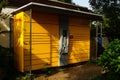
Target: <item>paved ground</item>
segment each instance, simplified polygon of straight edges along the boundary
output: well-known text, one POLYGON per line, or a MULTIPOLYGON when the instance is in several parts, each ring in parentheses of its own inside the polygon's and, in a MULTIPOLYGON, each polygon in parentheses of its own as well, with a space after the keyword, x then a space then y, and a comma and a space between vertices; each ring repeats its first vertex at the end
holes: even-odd
POLYGON ((101 67, 95 65, 89 64, 83 64, 85 65, 81 65, 73 67, 65 68, 65 69, 50 76, 46 77, 45 74, 42 74, 36 79, 41 80, 90 80, 91 78, 101 74, 102 70, 101 67))

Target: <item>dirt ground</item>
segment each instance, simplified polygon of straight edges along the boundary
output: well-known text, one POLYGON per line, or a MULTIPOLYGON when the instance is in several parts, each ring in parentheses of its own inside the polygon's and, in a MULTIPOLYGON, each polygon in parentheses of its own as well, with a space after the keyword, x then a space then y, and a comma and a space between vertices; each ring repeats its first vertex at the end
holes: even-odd
POLYGON ((61 71, 46 77, 44 74, 42 74, 36 79, 41 80, 89 80, 94 77, 101 74, 102 72, 102 71, 101 67, 91 64, 83 64, 85 65, 80 65, 72 67, 67 68, 63 68, 65 69, 61 71))

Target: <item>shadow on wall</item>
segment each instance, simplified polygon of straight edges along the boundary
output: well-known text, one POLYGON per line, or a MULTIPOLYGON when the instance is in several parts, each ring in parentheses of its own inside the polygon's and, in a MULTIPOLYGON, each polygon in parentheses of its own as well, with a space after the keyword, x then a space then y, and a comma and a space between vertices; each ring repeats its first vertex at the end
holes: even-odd
MULTIPOLYGON (((56 19, 54 17, 50 18, 49 19, 47 14, 44 18, 44 16, 38 17, 39 14, 35 14, 36 17, 33 19, 37 22, 33 22, 33 29, 36 30, 34 34, 32 34, 33 39, 31 40, 33 41, 32 44, 32 68, 37 69, 42 67, 42 68, 44 67, 58 66, 59 50, 59 46, 58 48, 59 44, 58 42, 59 40, 59 23, 57 23, 58 21, 56 23, 56 19), (46 39, 48 40, 44 40, 45 34, 46 33, 42 33, 42 37, 39 37, 39 33, 41 32, 40 30, 44 30, 47 34, 47 38, 46 39), (45 41, 49 41, 49 43, 44 42, 44 44, 40 42, 41 40, 45 41), (51 22, 49 24, 47 23, 43 23, 43 21, 47 21, 51 22), (36 29, 39 28, 41 29, 39 30, 38 30, 36 29), (57 26, 58 28, 56 31, 57 26), (38 45, 41 44, 41 46, 38 45), (48 38, 49 35, 49 40, 48 38), (37 37, 36 35, 37 33, 37 37), (48 53, 47 51, 48 49, 48 53), (49 63, 47 64, 45 63, 49 63), (46 66, 44 65, 46 64, 46 66), (41 52, 42 51, 44 52, 41 52)), ((27 69, 25 70, 29 70, 30 66, 29 68, 30 64, 30 56, 29 52, 30 54, 29 45, 30 47, 29 43, 27 45, 25 45, 27 49, 23 48, 26 50, 24 53, 25 66, 23 66, 27 69)), ((77 53, 80 51, 76 50, 73 52, 73 56, 76 61, 77 61, 78 58, 80 60, 77 55, 74 55, 74 52, 77 53)), ((78 41, 77 40, 73 43, 71 40, 71 48, 69 49, 72 49, 73 45, 77 44, 78 41)), ((85 38, 86 39, 82 39, 80 42, 84 41, 88 41, 88 37, 87 39, 85 38)), ((16 34, 19 39, 20 35, 19 33, 18 35, 16 34)), ((26 37, 27 38, 26 40, 29 42, 27 39, 30 39, 30 37, 26 37)), ((81 45, 84 47, 87 45, 83 44, 81 45)), ((77 35, 76 38, 80 37, 81 36, 77 35)), ((84 53, 85 51, 83 48, 82 52, 84 53)), ((69 73, 69 76, 71 76, 71 73, 69 73)), ((9 80, 13 80, 11 79, 6 79, 9 80)), ((29 36, 29 34, 25 34, 27 35, 29 36)), ((73 47, 77 47, 79 46, 75 46, 73 47)), ((17 44, 20 45, 19 43, 17 44)), ((20 47, 22 46, 18 46, 20 47)), ((21 60, 20 58, 19 60, 21 60)), ((27 22, 26 23, 27 25, 27 22)), ((84 59, 84 56, 83 57, 84 59)), ((16 58, 17 60, 17 57, 16 58)))
MULTIPOLYGON (((41 65, 48 65, 48 67, 53 67, 58 66, 59 50, 59 26, 58 19, 57 15, 51 15, 40 13, 42 14, 37 13, 33 13, 33 20, 32 24, 34 29, 33 30, 33 35, 32 33, 33 37, 32 35, 33 39, 33 46, 32 44, 34 51, 33 49, 34 54, 33 56, 35 60, 35 57, 34 56, 38 57, 36 59, 36 61, 40 59, 42 60, 41 65)), ((37 64, 39 64, 40 63, 39 60, 37 64)))
MULTIPOLYGON (((25 73, 20 73, 16 67, 14 63, 15 59, 14 61, 13 58, 12 53, 10 53, 10 50, 6 48, 4 48, 0 46, 0 80, 16 80, 18 78, 22 78, 20 80, 24 78, 23 77, 27 76, 26 75, 25 73)), ((26 60, 28 60, 25 66, 26 69, 29 74, 30 67, 29 69, 30 66, 29 64, 30 62, 30 60, 29 59, 31 58, 27 58, 26 60)), ((36 56, 35 57, 37 59, 39 59, 39 62, 37 62, 38 64, 36 65, 42 66, 41 65, 41 64, 38 63, 41 62, 46 63, 44 61, 40 60, 41 59, 36 56)), ((34 64, 31 66, 34 67, 34 65, 35 65, 37 64, 34 64)), ((29 50, 28 53, 30 53, 29 50)))
MULTIPOLYGON (((50 50, 51 49, 52 50, 51 53, 52 56, 56 54, 56 55, 60 55, 58 53, 58 44, 59 46, 57 39, 55 42, 55 38, 58 38, 59 41, 59 37, 55 35, 58 35, 58 31, 57 33, 56 30, 57 32, 56 27, 60 27, 58 25, 60 24, 56 23, 58 24, 55 24, 56 21, 53 21, 51 20, 55 18, 50 18, 50 19, 47 17, 48 15, 44 17, 43 16, 41 17, 43 18, 37 16, 39 14, 36 14, 37 17, 34 18, 35 21, 37 21, 33 23, 33 24, 34 29, 36 27, 34 25, 37 24, 38 24, 40 28, 42 25, 42 29, 43 29, 51 35, 52 35, 52 41, 50 42, 52 42, 50 50), (43 21, 50 21, 55 23, 51 23, 47 24, 49 23, 44 23, 43 21), (55 52, 55 54, 53 50, 57 51, 55 52), (42 22, 40 22, 41 20, 42 20, 42 22), (55 43, 57 44, 54 44, 55 43)), ((74 50, 72 53, 72 59, 73 57, 75 61, 76 61, 80 60, 80 59, 82 55, 82 58, 86 57, 86 55, 88 59, 88 55, 86 51, 88 48, 86 50, 86 46, 89 46, 88 42, 89 44, 89 36, 86 36, 89 34, 89 30, 86 35, 86 33, 78 34, 73 34, 75 35, 74 38, 75 38, 73 42, 73 39, 70 40, 70 51, 74 50), (81 54, 80 56, 78 53, 82 53, 81 54), (85 38, 80 38, 80 37, 84 37, 85 38), (80 46, 78 45, 82 45, 82 47, 80 46), (78 44, 79 41, 80 44, 78 44), (78 54, 79 55, 75 55, 77 54, 78 54), (85 53, 87 54, 84 54, 85 53)), ((72 76, 72 71, 71 73, 67 72, 63 72, 68 74, 68 77, 72 76)), ((85 26, 83 26, 82 29, 84 29, 84 27, 86 27, 85 30, 87 28, 87 30, 90 28, 88 28, 85 26)), ((78 29, 78 26, 76 26, 76 29, 79 33, 78 29)), ((38 57, 37 57, 35 58, 42 59, 38 57)), ((57 59, 59 58, 57 57, 56 57, 57 59)), ((54 58, 53 56, 52 58, 54 58)), ((75 63, 77 62, 73 62, 75 63)), ((84 59, 83 60, 84 62, 84 59)))
MULTIPOLYGON (((69 48, 70 46, 69 53, 70 54, 68 54, 70 58, 69 59, 70 63, 74 63, 82 61, 85 61, 89 59, 87 59, 89 54, 88 55, 89 50, 87 49, 90 49, 85 47, 88 46, 89 46, 89 35, 88 37, 89 33, 89 27, 88 25, 90 24, 83 22, 85 23, 83 23, 79 21, 77 25, 75 24, 71 25, 73 24, 69 25, 75 27, 75 30, 71 33, 73 33, 74 37, 73 39, 70 39, 70 43, 69 48), (86 29, 84 30, 88 31, 87 33, 79 33, 79 30, 83 29, 82 30, 86 29), (79 22, 83 24, 83 26, 79 25, 79 22), (78 28, 78 24, 80 27, 82 28, 78 28), (77 34, 76 32, 77 30, 77 34), (71 60, 72 59, 74 60, 71 60)), ((35 21, 36 22, 32 22, 34 23, 32 24, 34 28, 38 26, 41 27, 41 31, 39 29, 39 32, 45 31, 45 32, 50 34, 52 37, 51 42, 53 43, 49 45, 52 45, 50 46, 52 59, 55 58, 57 59, 56 63, 58 63, 59 49, 59 23, 58 19, 59 21, 58 15, 51 15, 51 16, 48 14, 42 14, 41 12, 41 15, 37 13, 35 13, 37 14, 33 13, 33 17, 35 21)), ((53 59, 52 62, 53 63, 54 63, 53 59)), ((71 30, 72 32, 72 27, 71 30)), ((72 24, 72 21, 71 22, 72 24)))

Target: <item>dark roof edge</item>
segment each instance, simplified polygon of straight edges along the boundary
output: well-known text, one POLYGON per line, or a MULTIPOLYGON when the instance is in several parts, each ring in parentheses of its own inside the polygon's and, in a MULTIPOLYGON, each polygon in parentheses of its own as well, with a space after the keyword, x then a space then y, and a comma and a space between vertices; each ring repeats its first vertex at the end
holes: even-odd
POLYGON ((102 16, 100 15, 89 12, 88 12, 77 10, 67 8, 61 7, 50 5, 38 3, 32 2, 31 2, 27 4, 21 7, 20 7, 12 12, 10 13, 13 14, 14 14, 22 10, 24 10, 24 9, 29 7, 30 6, 35 6, 33 5, 38 6, 40 6, 50 8, 61 10, 68 11, 76 13, 79 13, 89 15, 96 17, 99 17, 100 20, 100 17, 102 21, 102 16))
POLYGON ((14 6, 15 6, 19 7, 29 3, 32 2, 40 3, 45 4, 57 6, 62 7, 73 9, 85 11, 89 12, 88 8, 78 5, 67 3, 59 1, 51 0, 23 0, 25 1, 21 0, 7 0, 9 1, 9 5, 14 6))
POLYGON ((50 0, 50 1, 60 3, 64 5, 65 4, 71 6, 82 8, 88 9, 89 8, 78 5, 68 3, 59 1, 50 0))

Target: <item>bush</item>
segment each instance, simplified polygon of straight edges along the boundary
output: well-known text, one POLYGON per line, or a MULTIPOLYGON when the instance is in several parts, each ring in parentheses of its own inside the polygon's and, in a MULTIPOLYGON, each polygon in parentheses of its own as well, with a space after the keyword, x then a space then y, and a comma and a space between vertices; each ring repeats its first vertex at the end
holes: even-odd
POLYGON ((113 72, 120 73, 120 40, 118 39, 113 40, 110 44, 109 42, 109 44, 101 56, 100 55, 101 58, 98 62, 98 64, 102 66, 103 70, 113 72))

